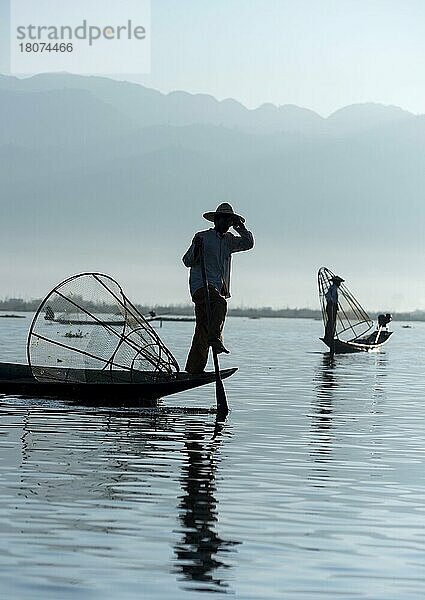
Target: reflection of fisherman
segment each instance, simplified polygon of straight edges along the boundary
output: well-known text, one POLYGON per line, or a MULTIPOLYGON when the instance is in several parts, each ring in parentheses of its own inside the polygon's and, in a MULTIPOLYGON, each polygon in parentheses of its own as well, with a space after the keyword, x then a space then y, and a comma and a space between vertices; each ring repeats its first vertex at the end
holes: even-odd
POLYGON ((175 550, 177 557, 177 567, 187 581, 196 582, 198 590, 204 591, 225 592, 227 584, 222 577, 222 568, 231 566, 223 559, 231 548, 240 542, 222 539, 217 531, 218 515, 218 501, 215 496, 216 491, 215 476, 216 463, 213 452, 204 441, 199 431, 188 431, 184 442, 187 455, 187 462, 182 467, 181 487, 182 491, 179 509, 181 524, 181 538, 175 546, 175 550))
POLYGON ((328 290, 325 295, 325 298, 327 302, 326 307, 326 311, 327 319, 325 327, 325 331, 324 340, 329 343, 333 341, 335 334, 338 306, 338 289, 340 285, 344 280, 338 276, 333 276, 331 280, 332 282, 328 290))

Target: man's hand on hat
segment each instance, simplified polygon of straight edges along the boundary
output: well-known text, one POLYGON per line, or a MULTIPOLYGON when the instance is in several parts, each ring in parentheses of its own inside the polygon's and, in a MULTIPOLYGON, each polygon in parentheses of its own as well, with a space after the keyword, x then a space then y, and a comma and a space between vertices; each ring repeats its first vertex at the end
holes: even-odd
POLYGON ((243 230, 245 229, 245 225, 241 218, 239 217, 235 217, 233 221, 233 228, 237 231, 243 230))

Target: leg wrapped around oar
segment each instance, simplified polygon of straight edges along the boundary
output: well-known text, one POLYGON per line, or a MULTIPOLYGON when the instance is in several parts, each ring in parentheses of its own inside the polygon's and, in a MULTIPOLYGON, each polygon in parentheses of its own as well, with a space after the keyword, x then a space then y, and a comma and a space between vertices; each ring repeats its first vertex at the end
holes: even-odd
POLYGON ((227 301, 217 291, 214 287, 210 286, 209 293, 211 312, 211 322, 209 325, 205 292, 204 288, 197 290, 193 296, 193 301, 195 305, 196 326, 191 346, 187 360, 185 370, 190 373, 198 373, 203 372, 207 363, 209 346, 210 345, 218 352, 227 351, 224 349, 222 335, 227 309, 227 301))
MULTIPOLYGON (((224 387, 221 379, 218 359, 216 350, 212 347, 216 384, 217 417, 218 418, 225 419, 229 411, 224 387)), ((202 275, 204 286, 204 293, 207 321, 207 328, 210 333, 217 324, 217 319, 220 314, 220 310, 216 310, 216 320, 214 323, 210 298, 210 287, 207 275, 205 261, 204 248, 202 244, 200 254, 202 275)), ((221 338, 221 334, 224 322, 225 313, 224 311, 221 327, 218 323, 219 329, 218 333, 221 338)), ((224 299, 223 309, 228 307, 224 299)))

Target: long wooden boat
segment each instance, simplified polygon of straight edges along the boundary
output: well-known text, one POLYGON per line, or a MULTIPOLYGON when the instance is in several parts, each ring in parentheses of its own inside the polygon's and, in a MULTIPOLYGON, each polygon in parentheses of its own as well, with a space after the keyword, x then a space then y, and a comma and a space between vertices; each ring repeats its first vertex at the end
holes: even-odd
MULTIPOLYGON (((146 372, 110 371, 84 371, 85 383, 75 382, 76 374, 81 378, 84 373, 69 369, 63 369, 64 373, 61 380, 40 381, 35 378, 29 365, 8 363, 0 363, 0 394, 38 398, 56 398, 98 403, 104 402, 117 404, 128 403, 135 403, 146 406, 155 406, 158 400, 163 397, 209 384, 215 381, 215 372, 210 372, 194 375, 183 372, 170 374, 146 372), (72 381, 65 381, 68 377, 72 381)), ((237 368, 221 370, 221 378, 226 379, 236 372, 237 368)))
POLYGON ((158 316, 151 317, 147 317, 146 320, 152 322, 150 321, 171 322, 195 322, 196 319, 193 317, 188 317, 184 316, 180 317, 168 316, 162 316, 158 315, 158 316))
MULTIPOLYGON (((217 381, 215 372, 196 374, 182 372, 176 359, 147 320, 127 298, 119 284, 109 276, 101 273, 81 273, 66 279, 53 288, 39 306, 29 329, 27 344, 27 364, 0 363, 0 393, 39 398, 62 398, 85 402, 106 403, 116 405, 132 403, 145 406, 154 406, 160 398, 202 386, 217 381), (85 326, 84 332, 68 327, 76 324, 85 326), (105 306, 109 307, 110 313, 103 313, 105 306), (54 320, 54 313, 62 315, 54 320), (120 321, 115 323, 114 314, 120 321)), ((221 370, 221 379, 228 378, 236 372, 236 368, 221 370)), ((148 318, 157 316, 151 313, 148 318)))
POLYGON ((94 323, 103 326, 117 326, 121 327, 125 326, 125 321, 121 319, 122 320, 99 321, 99 323, 93 322, 89 320, 85 319, 75 319, 57 318, 59 319, 50 320, 49 323, 56 323, 62 325, 87 325, 91 327, 94 323))
MULTIPOLYGON (((91 326, 94 325, 109 326, 117 326, 121 327, 125 326, 125 320, 119 320, 99 321, 99 323, 93 322, 93 320, 72 318, 56 318, 54 319, 46 319, 51 323, 70 325, 87 325, 91 326)), ((156 321, 163 322, 195 322, 195 317, 184 317, 162 316, 144 316, 145 320, 148 322, 156 321)))
MULTIPOLYGON (((393 332, 383 330, 379 331, 379 330, 364 338, 357 338, 351 341, 343 341, 336 338, 334 340, 334 352, 337 354, 345 353, 364 352, 377 351, 388 341, 393 332)), ((331 344, 322 337, 321 339, 331 350, 331 344)))

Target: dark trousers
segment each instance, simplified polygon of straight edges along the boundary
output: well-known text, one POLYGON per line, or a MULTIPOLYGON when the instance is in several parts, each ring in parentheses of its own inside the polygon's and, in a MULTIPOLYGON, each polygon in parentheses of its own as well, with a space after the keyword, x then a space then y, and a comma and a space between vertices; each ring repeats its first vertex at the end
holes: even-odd
POLYGON ((336 326, 337 312, 337 305, 329 301, 326 306, 327 321, 326 322, 324 339, 330 341, 334 340, 336 326))
POLYGON ((204 370, 208 360, 209 340, 218 340, 222 341, 222 333, 225 321, 227 310, 227 303, 225 299, 214 287, 210 286, 209 291, 211 310, 211 320, 210 327, 208 327, 208 318, 207 314, 205 292, 204 288, 198 289, 193 295, 192 299, 195 305, 195 309, 196 325, 191 347, 187 359, 185 370, 190 373, 200 373, 204 370))

